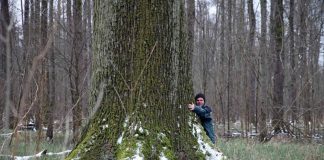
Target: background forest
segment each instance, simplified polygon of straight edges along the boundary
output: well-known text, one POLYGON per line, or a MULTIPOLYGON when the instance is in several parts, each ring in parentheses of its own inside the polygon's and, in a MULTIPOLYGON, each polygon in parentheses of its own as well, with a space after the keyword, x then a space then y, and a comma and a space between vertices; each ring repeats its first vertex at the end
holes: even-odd
MULTIPOLYGON (((323 27, 324 21, 324 2, 319 0, 183 0, 185 25, 176 22, 173 27, 186 33, 186 52, 191 61, 184 60, 192 71, 191 80, 170 79, 170 87, 175 82, 181 84, 180 88, 192 83, 193 91, 189 96, 199 92, 205 93, 208 105, 212 106, 218 137, 256 137, 260 142, 268 141, 278 135, 302 140, 313 141, 323 144, 324 136, 324 35, 323 27)), ((1 133, 13 133, 6 143, 13 144, 19 141, 17 133, 28 129, 37 130, 37 139, 56 143, 55 137, 69 149, 80 140, 81 133, 97 109, 90 97, 92 93, 91 86, 98 85, 94 77, 93 69, 96 65, 94 54, 102 43, 96 37, 99 32, 93 28, 101 25, 96 11, 108 6, 108 2, 99 7, 91 0, 0 0, 0 123, 1 133)), ((162 70, 181 68, 181 54, 169 59, 179 59, 170 65, 177 65, 162 70)), ((190 102, 187 97, 188 88, 179 99, 190 102)), ((151 45, 145 49, 153 52, 156 44, 151 41, 151 45)), ((173 89, 160 91, 164 93, 170 92, 176 93, 173 89)), ((161 57, 152 58, 152 62, 158 62, 161 57)), ((41 144, 36 143, 36 150, 41 150, 41 144)), ((146 94, 156 94, 153 90, 146 94)), ((182 33, 173 32, 172 36, 182 33)), ((162 64, 168 60, 163 58, 162 64)))

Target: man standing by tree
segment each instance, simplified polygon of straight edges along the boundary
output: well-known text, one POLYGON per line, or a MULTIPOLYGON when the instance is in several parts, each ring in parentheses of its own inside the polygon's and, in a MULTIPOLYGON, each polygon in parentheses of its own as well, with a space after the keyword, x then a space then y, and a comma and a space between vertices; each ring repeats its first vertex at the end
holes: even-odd
POLYGON ((189 110, 194 112, 198 116, 205 131, 207 135, 211 140, 214 145, 216 140, 216 139, 214 131, 213 122, 211 114, 211 108, 206 105, 205 104, 205 95, 201 93, 198 93, 195 97, 195 104, 192 104, 194 103, 188 105, 189 110))

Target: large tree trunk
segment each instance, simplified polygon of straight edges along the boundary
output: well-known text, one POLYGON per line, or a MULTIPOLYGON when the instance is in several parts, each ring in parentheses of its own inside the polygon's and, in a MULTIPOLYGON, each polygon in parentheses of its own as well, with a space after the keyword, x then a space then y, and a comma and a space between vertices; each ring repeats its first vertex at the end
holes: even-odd
POLYGON ((116 159, 131 158, 136 152, 145 159, 159 159, 160 155, 164 154, 170 159, 198 159, 197 150, 197 141, 193 134, 195 132, 188 123, 192 121, 190 114, 186 108, 186 103, 190 102, 192 94, 191 71, 191 55, 186 53, 186 38, 184 16, 184 1, 152 1, 143 0, 139 1, 94 1, 94 59, 91 103, 95 113, 82 135, 81 140, 66 159, 70 159, 78 156, 82 159, 116 159))
MULTIPOLYGON (((188 42, 187 53, 192 55, 192 57, 195 57, 194 53, 195 45, 195 23, 196 19, 195 4, 195 0, 187 0, 187 6, 188 4, 187 10, 188 28, 188 42)), ((192 73, 193 72, 195 71, 194 68, 195 67, 192 67, 193 69, 192 73)), ((193 62, 192 63, 196 62, 193 58, 193 62)), ((194 74, 193 77, 194 79, 194 74)))

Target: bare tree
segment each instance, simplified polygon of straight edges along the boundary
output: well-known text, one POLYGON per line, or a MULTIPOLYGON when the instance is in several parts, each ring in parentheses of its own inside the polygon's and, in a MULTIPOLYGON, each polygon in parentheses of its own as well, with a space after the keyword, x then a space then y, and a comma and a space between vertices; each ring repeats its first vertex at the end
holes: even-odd
MULTIPOLYGON (((248 4, 249 24, 249 39, 248 44, 249 42, 248 49, 248 55, 249 53, 248 60, 249 72, 248 77, 249 81, 248 86, 249 86, 248 93, 249 93, 248 100, 248 105, 247 105, 250 116, 248 116, 254 118, 254 115, 257 115, 256 94, 256 77, 257 67, 256 63, 255 46, 254 48, 255 42, 255 32, 256 24, 255 15, 253 7, 253 2, 252 0, 248 0, 248 4), (255 112, 254 110, 255 108, 255 112)), ((255 126, 257 127, 257 120, 253 119, 250 121, 254 122, 253 121, 255 122, 255 126)))
MULTIPOLYGON (((0 12, 1 13, 0 18, 0 71, 0 81, 5 81, 3 90, 5 94, 4 99, 0 101, 1 114, 4 113, 4 118, 3 116, 4 122, 4 129, 9 129, 9 117, 11 105, 11 67, 11 35, 12 23, 10 22, 9 9, 9 5, 8 0, 2 0, 0 4, 1 5, 0 12)), ((1 116, 0 116, 1 119, 3 117, 1 116)))
POLYGON ((295 51, 295 29, 294 25, 295 25, 294 19, 295 15, 295 0, 290 0, 289 3, 290 10, 289 11, 289 46, 290 70, 291 68, 290 75, 290 86, 289 90, 290 100, 290 104, 289 104, 292 108, 291 117, 292 115, 291 119, 293 123, 293 132, 295 128, 294 128, 297 118, 297 80, 297 76, 296 57, 297 57, 295 51))
POLYGON ((81 75, 81 64, 83 42, 82 37, 82 0, 74 0, 73 3, 73 43, 71 57, 70 81, 71 91, 72 102, 73 106, 72 110, 73 118, 73 132, 74 136, 73 140, 75 143, 78 139, 80 134, 80 130, 82 117, 82 103, 80 103, 81 95, 80 89, 81 75))
MULTIPOLYGON (((55 102, 55 94, 56 96, 55 89, 55 83, 56 79, 55 70, 55 54, 54 49, 55 45, 54 44, 54 40, 52 40, 51 49, 49 50, 48 67, 48 78, 49 76, 48 83, 48 90, 49 100, 48 105, 46 108, 46 119, 47 127, 46 136, 48 140, 52 140, 53 138, 53 124, 54 118, 55 102)), ((54 32, 56 31, 54 27, 55 27, 54 22, 54 5, 53 0, 50 0, 49 3, 49 27, 50 25, 49 31, 54 32)), ((51 37, 54 38, 54 36, 51 37)))
POLYGON ((228 56, 227 63, 227 103, 227 122, 228 122, 227 127, 228 133, 230 130, 230 121, 231 123, 230 116, 230 110, 232 106, 232 66, 232 61, 233 57, 232 48, 233 44, 232 43, 232 0, 228 0, 227 3, 227 31, 226 35, 227 53, 227 58, 228 56))
POLYGON ((308 3, 305 1, 299 1, 298 6, 300 12, 299 13, 299 21, 298 36, 299 47, 298 48, 298 54, 300 58, 300 63, 301 63, 300 67, 300 71, 301 83, 300 90, 302 97, 300 100, 301 102, 300 104, 304 110, 303 112, 304 124, 305 128, 304 133, 305 135, 309 136, 310 128, 309 124, 311 121, 310 100, 310 91, 311 87, 309 73, 308 71, 309 69, 307 54, 307 39, 306 41, 307 35, 307 27, 306 22, 308 14, 308 3))
POLYGON ((266 87, 267 85, 266 80, 267 76, 266 72, 267 68, 266 64, 267 46, 266 40, 267 28, 267 23, 266 25, 267 19, 267 1, 265 0, 260 0, 261 10, 261 27, 260 46, 260 53, 259 51, 260 59, 260 81, 261 85, 260 98, 261 99, 260 106, 260 122, 259 120, 260 135, 259 139, 262 143, 265 139, 267 135, 267 124, 266 126, 267 115, 266 110, 268 105, 267 104, 267 91, 266 87))

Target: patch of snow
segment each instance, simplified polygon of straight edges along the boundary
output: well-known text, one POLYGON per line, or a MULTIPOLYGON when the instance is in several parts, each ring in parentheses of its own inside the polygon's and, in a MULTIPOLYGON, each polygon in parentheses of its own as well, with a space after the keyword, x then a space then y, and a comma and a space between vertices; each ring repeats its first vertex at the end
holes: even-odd
POLYGON ((243 135, 239 132, 233 132, 232 135, 234 137, 241 137, 243 135))
MULTIPOLYGON (((9 137, 14 133, 3 133, 5 134, 0 134, 0 136, 9 137)), ((20 132, 22 131, 18 131, 16 132, 20 132)))
POLYGON ((158 133, 158 137, 161 137, 162 138, 167 136, 165 134, 161 132, 162 133, 158 133))
POLYGON ((141 143, 137 143, 137 147, 135 155, 130 159, 135 160, 144 160, 144 157, 142 153, 141 154, 142 144, 141 143))
POLYGON ((188 122, 189 127, 193 126, 192 125, 192 117, 190 115, 188 122))
POLYGON ((129 116, 126 116, 125 121, 123 125, 124 128, 128 126, 127 125, 129 121, 129 116))
POLYGON ((322 139, 323 137, 323 136, 319 134, 316 134, 312 135, 312 138, 317 139, 322 139))
MULTIPOLYGON (((14 160, 26 160, 35 159, 36 157, 40 157, 46 155, 52 156, 53 155, 63 155, 67 153, 71 152, 71 150, 68 150, 56 153, 48 152, 47 154, 46 150, 44 150, 34 155, 28 156, 14 156, 14 158, 13 156, 14 160)), ((11 156, 8 155, 8 157, 11 157, 11 156)), ((7 155, 2 155, 5 156, 7 155)))
POLYGON ((139 130, 140 133, 144 133, 142 132, 144 131, 142 127, 140 127, 139 130))
POLYGON ((168 160, 168 157, 167 159, 162 151, 159 158, 161 159, 159 160, 168 160))
MULTIPOLYGON (((205 159, 208 160, 221 160, 223 157, 223 153, 222 153, 218 151, 214 148, 211 146, 210 145, 210 144, 203 141, 201 134, 203 134, 200 128, 197 124, 194 124, 193 127, 194 127, 193 132, 197 131, 198 141, 199 147, 202 152, 206 155, 205 159)), ((195 135, 194 132, 193 135, 195 135)))
POLYGON ((121 136, 118 138, 117 143, 117 144, 121 144, 123 139, 124 131, 121 136))
POLYGON ((72 151, 73 150, 68 150, 64 151, 56 153, 50 152, 45 154, 48 155, 63 155, 72 151))
POLYGON ((134 127, 134 130, 138 129, 137 128, 137 123, 134 127))
POLYGON ((104 129, 108 128, 108 124, 104 125, 101 127, 104 129))

